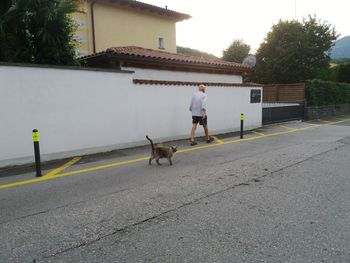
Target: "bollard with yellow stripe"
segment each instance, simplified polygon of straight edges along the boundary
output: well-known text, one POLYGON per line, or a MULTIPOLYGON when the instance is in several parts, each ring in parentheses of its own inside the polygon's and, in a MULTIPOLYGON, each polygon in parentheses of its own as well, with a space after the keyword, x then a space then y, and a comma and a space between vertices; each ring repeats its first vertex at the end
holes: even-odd
POLYGON ((33 142, 39 142, 39 134, 38 130, 34 129, 32 133, 33 137, 33 142))
POLYGON ((243 139, 243 131, 244 119, 244 115, 242 112, 240 115, 240 139, 243 139))
POLYGON ((37 129, 35 129, 32 131, 32 135, 34 147, 35 167, 36 167, 36 177, 40 177, 42 176, 41 167, 40 153, 39 140, 39 133, 37 129))

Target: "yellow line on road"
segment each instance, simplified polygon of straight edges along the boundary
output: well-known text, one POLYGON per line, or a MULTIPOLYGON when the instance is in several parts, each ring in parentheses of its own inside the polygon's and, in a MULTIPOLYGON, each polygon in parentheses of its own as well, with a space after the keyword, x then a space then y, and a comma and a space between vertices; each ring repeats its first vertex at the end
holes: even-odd
POLYGON ((138 162, 147 160, 150 158, 148 157, 143 157, 141 158, 124 161, 99 166, 88 168, 75 171, 68 172, 60 174, 54 177, 61 177, 65 176, 78 174, 88 172, 94 171, 102 169, 114 167, 124 165, 138 162))
MULTIPOLYGON (((22 181, 1 185, 0 184, 0 189, 8 188, 18 186, 30 184, 62 177, 78 174, 109 168, 123 165, 135 163, 143 161, 148 160, 149 157, 142 157, 140 158, 108 164, 89 168, 58 174, 54 176, 45 176, 33 179, 22 181)), ((323 126, 345 122, 350 120, 350 118, 341 121, 333 122, 327 122, 327 124, 318 124, 298 129, 279 132, 268 134, 264 134, 263 136, 259 135, 259 136, 222 142, 217 144, 211 144, 189 148, 184 149, 177 152, 178 153, 184 153, 208 148, 217 147, 230 144, 242 142, 258 140, 258 139, 275 136, 282 135, 309 129, 318 127, 323 126)))
POLYGON ((304 123, 311 126, 319 126, 320 124, 311 123, 307 122, 304 123))
POLYGON ((0 189, 8 188, 18 186, 34 183, 42 181, 49 180, 57 177, 38 177, 38 178, 22 181, 0 185, 0 189))
POLYGON ((216 147, 220 146, 225 145, 242 142, 251 141, 264 137, 268 136, 266 135, 262 136, 257 136, 248 138, 238 139, 230 141, 226 141, 220 144, 209 144, 207 145, 190 148, 188 148, 181 150, 177 151, 177 153, 182 153, 199 150, 209 148, 216 147))
POLYGON ((178 150, 176 154, 181 153, 189 152, 191 151, 205 149, 215 147, 222 145, 223 145, 227 142, 224 142, 220 144, 209 144, 201 146, 191 147, 192 148, 187 148, 180 150, 178 150))
POLYGON ((216 143, 220 144, 224 143, 222 140, 215 136, 210 136, 214 138, 215 142, 218 142, 216 143))
POLYGON ((307 123, 311 125, 308 126, 303 128, 299 128, 299 131, 303 130, 312 129, 310 128, 315 128, 326 125, 327 124, 315 124, 307 123))
POLYGON ((23 185, 49 180, 67 176, 77 174, 93 171, 122 165, 126 164, 135 163, 137 163, 136 162, 148 160, 149 157, 142 157, 144 158, 140 158, 131 160, 123 161, 115 163, 89 168, 79 170, 65 173, 54 175, 56 176, 45 176, 33 179, 22 181, 10 183, 8 184, 0 185, 0 189, 8 188, 23 185))
POLYGON ((318 121, 325 123, 333 123, 331 121, 323 120, 319 119, 318 121))
POLYGON ((288 130, 293 131, 299 130, 298 129, 290 127, 283 125, 278 125, 281 127, 288 130))
POLYGON ((65 164, 60 167, 57 168, 53 170, 44 176, 48 177, 53 176, 54 176, 71 166, 75 164, 76 163, 81 160, 81 157, 76 157, 74 158, 65 164))
POLYGON ((330 122, 324 125, 329 125, 341 123, 345 122, 350 120, 350 119, 346 119, 342 120, 333 122, 330 122))
POLYGON ((259 136, 266 136, 266 134, 260 132, 254 131, 251 132, 259 136))
POLYGON ((333 118, 339 121, 343 121, 344 119, 343 118, 335 117, 333 118))

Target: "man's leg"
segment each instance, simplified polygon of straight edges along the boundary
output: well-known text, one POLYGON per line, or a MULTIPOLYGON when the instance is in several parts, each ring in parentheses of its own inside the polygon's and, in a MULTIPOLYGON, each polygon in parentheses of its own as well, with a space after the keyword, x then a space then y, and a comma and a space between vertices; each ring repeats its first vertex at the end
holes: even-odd
POLYGON ((193 123, 191 131, 191 142, 194 142, 195 133, 197 125, 196 123, 193 123))
POLYGON ((206 116, 200 121, 203 123, 201 123, 203 126, 206 138, 207 143, 208 142, 211 142, 213 140, 209 135, 208 127, 207 122, 207 116, 206 116))
POLYGON ((207 125, 203 125, 204 130, 206 138, 206 140, 209 140, 210 139, 209 135, 208 126, 207 125))
POLYGON ((204 130, 206 138, 207 143, 211 143, 211 142, 215 140, 210 136, 209 135, 208 126, 207 125, 203 125, 204 130))

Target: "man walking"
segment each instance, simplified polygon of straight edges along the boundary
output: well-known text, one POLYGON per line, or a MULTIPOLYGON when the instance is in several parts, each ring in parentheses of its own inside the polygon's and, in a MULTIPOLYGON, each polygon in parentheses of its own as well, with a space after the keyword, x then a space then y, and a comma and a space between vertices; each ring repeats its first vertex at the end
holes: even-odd
POLYGON ((207 115, 206 102, 207 96, 205 93, 205 86, 203 85, 199 85, 198 91, 193 94, 189 110, 192 112, 192 119, 191 140, 191 145, 195 145, 197 144, 194 139, 195 135, 195 133, 198 123, 203 126, 206 138, 206 143, 211 143, 213 140, 213 138, 209 136, 208 128, 207 123, 207 115))

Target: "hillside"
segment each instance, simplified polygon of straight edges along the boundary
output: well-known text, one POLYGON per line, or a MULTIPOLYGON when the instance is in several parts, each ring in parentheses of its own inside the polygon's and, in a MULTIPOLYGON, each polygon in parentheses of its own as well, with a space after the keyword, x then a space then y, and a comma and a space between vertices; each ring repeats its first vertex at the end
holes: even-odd
POLYGON ((333 46, 330 52, 330 57, 333 59, 350 58, 350 36, 347 36, 340 39, 335 42, 335 46, 333 46))
POLYGON ((190 55, 194 56, 201 57, 208 59, 220 59, 214 55, 194 49, 185 47, 177 46, 177 53, 179 54, 190 55))

